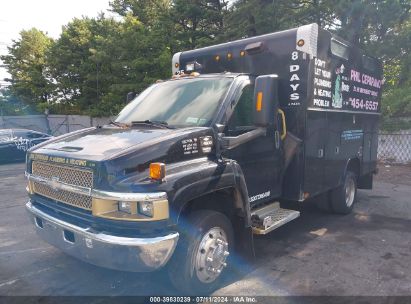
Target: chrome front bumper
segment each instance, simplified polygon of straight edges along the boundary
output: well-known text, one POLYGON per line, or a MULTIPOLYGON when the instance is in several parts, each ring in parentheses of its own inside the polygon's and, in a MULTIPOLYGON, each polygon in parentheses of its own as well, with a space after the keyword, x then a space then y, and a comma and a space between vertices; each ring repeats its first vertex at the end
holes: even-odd
POLYGON ((118 270, 138 272, 149 272, 160 268, 167 263, 174 251, 179 237, 178 232, 171 232, 167 235, 151 238, 120 237, 94 231, 90 228, 83 228, 52 217, 37 208, 31 202, 27 202, 26 207, 35 226, 38 235, 50 244, 60 249, 67 254, 92 264, 99 266, 118 270))

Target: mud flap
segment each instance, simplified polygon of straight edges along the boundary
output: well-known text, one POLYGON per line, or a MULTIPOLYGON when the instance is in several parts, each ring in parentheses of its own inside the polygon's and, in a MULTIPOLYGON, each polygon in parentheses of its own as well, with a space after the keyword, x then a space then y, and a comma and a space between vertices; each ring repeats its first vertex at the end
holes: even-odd
POLYGON ((235 230, 235 235, 236 253, 246 259, 255 258, 255 252, 254 247, 252 227, 245 227, 243 219, 239 217, 239 220, 234 221, 233 226, 234 232, 235 230))

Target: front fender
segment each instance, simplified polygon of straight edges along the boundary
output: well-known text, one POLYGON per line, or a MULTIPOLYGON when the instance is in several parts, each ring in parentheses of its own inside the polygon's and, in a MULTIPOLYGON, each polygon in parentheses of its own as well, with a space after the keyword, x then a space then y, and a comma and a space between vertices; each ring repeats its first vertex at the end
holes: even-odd
POLYGON ((248 200, 248 193, 245 181, 241 168, 238 163, 232 160, 217 161, 217 160, 202 159, 181 164, 176 168, 171 167, 167 174, 167 183, 172 185, 172 191, 168 193, 170 205, 170 219, 173 223, 177 223, 180 215, 186 204, 192 200, 216 191, 230 188, 234 189, 234 201, 236 208, 241 209, 247 228, 250 224, 250 210, 248 200))

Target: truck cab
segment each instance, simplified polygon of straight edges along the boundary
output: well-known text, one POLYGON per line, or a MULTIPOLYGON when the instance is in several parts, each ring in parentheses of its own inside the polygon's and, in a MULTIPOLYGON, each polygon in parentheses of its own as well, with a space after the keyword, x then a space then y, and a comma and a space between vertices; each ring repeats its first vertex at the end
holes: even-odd
MULTIPOLYGON (((315 72, 319 70, 327 77, 326 63, 320 68, 318 59, 328 57, 315 49, 322 41, 328 45, 332 38, 328 32, 320 33, 316 24, 300 28, 177 54, 173 58, 173 78, 157 82, 139 94, 120 112, 116 120, 106 125, 86 129, 63 135, 31 149, 28 154, 26 172, 30 200, 26 206, 38 234, 45 240, 70 255, 99 266, 126 271, 143 272, 160 269, 166 265, 172 282, 178 288, 188 293, 208 293, 217 287, 234 257, 240 254, 253 253, 252 235, 268 233, 299 216, 299 211, 282 208, 280 201, 284 199, 298 203, 318 194, 330 192, 329 211, 345 214, 352 210, 358 185, 370 189, 375 168, 374 158, 370 153, 364 163, 364 148, 374 151, 373 136, 377 123, 378 99, 381 92, 376 90, 375 101, 368 101, 370 113, 353 110, 338 110, 342 100, 348 101, 348 95, 338 90, 339 100, 333 104, 326 101, 328 93, 324 93, 322 105, 329 105, 329 109, 312 106, 318 92, 317 84, 334 86, 329 79, 320 81, 315 72), (324 127, 333 123, 327 117, 338 117, 339 129, 332 128, 335 134, 324 136, 324 127), (335 177, 334 182, 324 183, 323 179, 326 174, 335 177), (320 185, 316 184, 313 178, 320 178, 320 185), (324 144, 324 137, 331 141, 324 144)), ((373 81, 366 77, 368 86, 378 86, 376 74, 373 81)), ((348 77, 341 73, 338 83, 348 82, 348 77)))

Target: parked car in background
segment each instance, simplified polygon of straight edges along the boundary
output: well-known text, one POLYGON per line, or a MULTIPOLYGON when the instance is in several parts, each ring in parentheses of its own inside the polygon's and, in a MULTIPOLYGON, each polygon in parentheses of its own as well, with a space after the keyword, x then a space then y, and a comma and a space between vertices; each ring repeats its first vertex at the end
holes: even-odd
POLYGON ((24 161, 25 159, 27 150, 34 146, 47 140, 53 137, 47 134, 31 130, 23 129, 0 129, 0 163, 20 161, 24 161))

